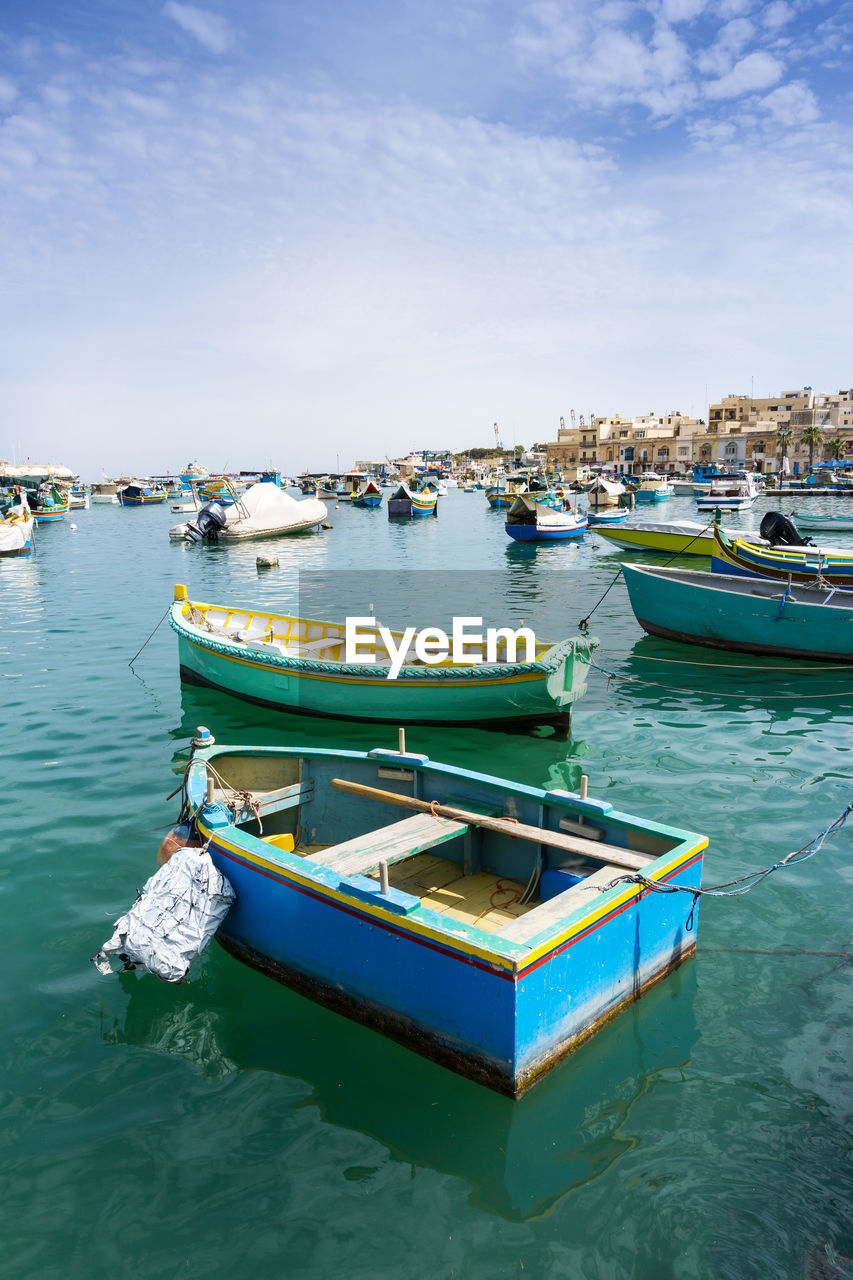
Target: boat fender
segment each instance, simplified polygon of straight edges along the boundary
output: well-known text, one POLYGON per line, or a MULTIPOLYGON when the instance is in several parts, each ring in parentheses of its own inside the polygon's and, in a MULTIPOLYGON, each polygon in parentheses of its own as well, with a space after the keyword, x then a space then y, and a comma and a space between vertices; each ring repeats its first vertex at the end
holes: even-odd
POLYGON ((91 960, 105 976, 113 972, 112 961, 119 961, 124 971, 140 968, 170 982, 181 982, 187 975, 192 961, 203 951, 226 916, 236 896, 232 887, 214 864, 208 852, 185 846, 176 850, 171 857, 147 882, 128 912, 115 922, 113 934, 91 960))
POLYGON ((164 866, 178 849, 187 847, 194 848, 200 847, 199 841, 190 837, 190 827, 186 824, 180 824, 171 830, 161 842, 157 855, 157 868, 164 866))

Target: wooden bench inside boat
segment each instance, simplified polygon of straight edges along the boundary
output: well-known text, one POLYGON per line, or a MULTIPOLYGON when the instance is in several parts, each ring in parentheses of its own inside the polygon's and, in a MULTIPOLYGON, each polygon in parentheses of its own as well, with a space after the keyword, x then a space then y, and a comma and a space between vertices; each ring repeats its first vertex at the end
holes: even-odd
POLYGON ((306 856, 306 860, 335 871, 344 876, 363 874, 382 862, 393 864, 465 834, 470 824, 452 819, 436 817, 429 813, 419 813, 412 816, 306 856))
POLYGON ((578 883, 537 906, 535 910, 514 920, 501 929, 502 938, 523 944, 583 906, 594 905, 595 901, 612 881, 626 874, 625 868, 613 865, 604 865, 578 883))

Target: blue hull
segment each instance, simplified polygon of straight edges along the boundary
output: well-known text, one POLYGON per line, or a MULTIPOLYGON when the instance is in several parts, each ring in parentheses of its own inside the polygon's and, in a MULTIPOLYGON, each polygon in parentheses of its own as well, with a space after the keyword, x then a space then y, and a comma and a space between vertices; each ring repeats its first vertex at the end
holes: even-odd
MULTIPOLYGON (((548 792, 392 752, 339 752, 316 749, 213 748, 197 753, 187 781, 190 806, 200 808, 198 831, 210 844, 210 855, 236 891, 236 901, 217 936, 225 948, 253 967, 463 1073, 515 1097, 622 1008, 683 961, 695 950, 697 918, 691 893, 657 894, 632 883, 609 884, 625 872, 601 866, 591 891, 572 895, 560 909, 561 893, 496 930, 472 923, 448 918, 402 888, 385 890, 363 873, 377 865, 375 853, 343 873, 336 865, 335 841, 370 843, 402 814, 376 800, 344 795, 331 784, 333 778, 375 787, 402 768, 395 786, 429 804, 453 794, 456 804, 482 805, 498 813, 510 795, 521 822, 539 823, 557 834, 561 823, 582 816, 602 830, 611 850, 651 849, 643 874, 666 885, 699 884, 705 838, 615 812, 610 805, 565 792, 548 792), (204 805, 207 757, 221 770, 228 751, 235 757, 297 757, 301 762, 285 806, 300 806, 292 828, 326 848, 304 857, 278 849, 236 824, 220 804, 204 805)), ((466 829, 443 838, 438 853, 451 874, 463 878, 489 859, 489 874, 524 880, 538 856, 561 863, 566 855, 501 834, 466 829)))
POLYGON ((507 535, 511 538, 520 542, 528 542, 535 541, 546 542, 576 540, 581 539, 586 529, 586 524, 577 528, 556 531, 540 528, 534 525, 507 525, 505 527, 507 535))

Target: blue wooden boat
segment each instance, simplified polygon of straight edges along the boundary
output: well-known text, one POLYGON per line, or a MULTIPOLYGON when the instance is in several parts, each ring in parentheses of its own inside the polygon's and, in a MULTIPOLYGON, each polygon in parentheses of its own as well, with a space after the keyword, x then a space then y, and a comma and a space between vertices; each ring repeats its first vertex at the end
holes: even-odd
POLYGON ((54 484, 40 486, 36 492, 28 495, 30 509, 37 525, 59 522, 63 520, 69 509, 69 495, 54 484))
POLYGON ((690 956, 696 945, 698 915, 692 893, 658 893, 624 878, 636 872, 667 887, 699 885, 706 837, 617 811, 610 803, 561 790, 547 791, 441 764, 411 752, 212 746, 196 750, 185 776, 185 809, 237 898, 216 936, 223 947, 246 964, 496 1090, 516 1097, 613 1017, 690 956))
MULTIPOLYGON (((477 663, 474 644, 466 647, 471 660, 461 665, 446 659, 427 666, 412 649, 406 652, 396 678, 389 678, 390 654, 379 634, 360 647, 362 662, 345 662, 345 624, 247 610, 188 600, 185 586, 177 584, 169 622, 178 637, 181 679, 213 687, 248 701, 290 712, 366 722, 461 724, 495 727, 555 724, 568 730, 571 705, 585 693, 589 662, 598 640, 579 636, 553 643, 537 641, 529 662, 523 644, 517 653, 502 638, 489 662, 488 646, 480 645, 477 663)), ((402 647, 402 633, 391 632, 397 651, 402 647)))
POLYGON ((634 614, 645 631, 664 638, 719 649, 809 660, 817 662, 853 663, 853 591, 783 583, 770 580, 669 567, 622 564, 622 568, 634 614))
POLYGON ((384 496, 378 483, 372 479, 368 479, 353 491, 351 501, 354 506, 365 508, 376 508, 380 506, 384 496))
POLYGON ((419 489, 411 488, 404 483, 398 486, 388 498, 388 518, 412 518, 437 517, 438 491, 428 484, 419 489))
POLYGON ((712 557, 712 571, 716 573, 764 577, 787 582, 810 583, 819 578, 836 586, 853 586, 853 550, 846 552, 809 546, 760 546, 739 537, 728 537, 716 522, 713 529, 714 549, 712 557))
POLYGON ((620 524, 625 521, 631 512, 628 508, 601 508, 596 510, 591 509, 587 512, 589 525, 608 527, 620 524))
POLYGON ((119 505, 136 507, 148 505, 157 505, 166 501, 166 490, 160 485, 145 485, 133 483, 118 490, 119 505))
POLYGON ((575 540, 580 539, 588 526, 587 513, 579 513, 570 509, 559 511, 534 499, 533 495, 525 493, 517 496, 507 514, 505 529, 508 536, 516 541, 525 542, 535 541, 544 542, 575 540))

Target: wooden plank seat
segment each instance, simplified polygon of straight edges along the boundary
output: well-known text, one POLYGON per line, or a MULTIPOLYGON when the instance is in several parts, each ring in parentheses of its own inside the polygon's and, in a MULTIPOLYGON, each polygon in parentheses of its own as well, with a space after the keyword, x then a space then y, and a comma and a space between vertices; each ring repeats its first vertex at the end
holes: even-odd
POLYGON ((333 870, 344 876, 362 874, 384 862, 391 864, 440 845, 467 832, 468 824, 454 820, 434 817, 427 813, 418 814, 306 856, 306 860, 333 870))
POLYGON ((613 865, 604 865, 577 884, 539 905, 532 911, 501 928, 501 938, 520 943, 526 943, 582 906, 592 906, 611 881, 626 874, 625 868, 613 865))
MULTIPOLYGON (((261 818, 291 808, 298 806, 312 798, 315 785, 313 779, 255 794, 254 798, 261 818)), ((234 816, 235 825, 257 818, 258 814, 252 806, 241 803, 234 816)), ((214 793, 214 798, 226 803, 230 794, 227 790, 217 788, 214 793)))

